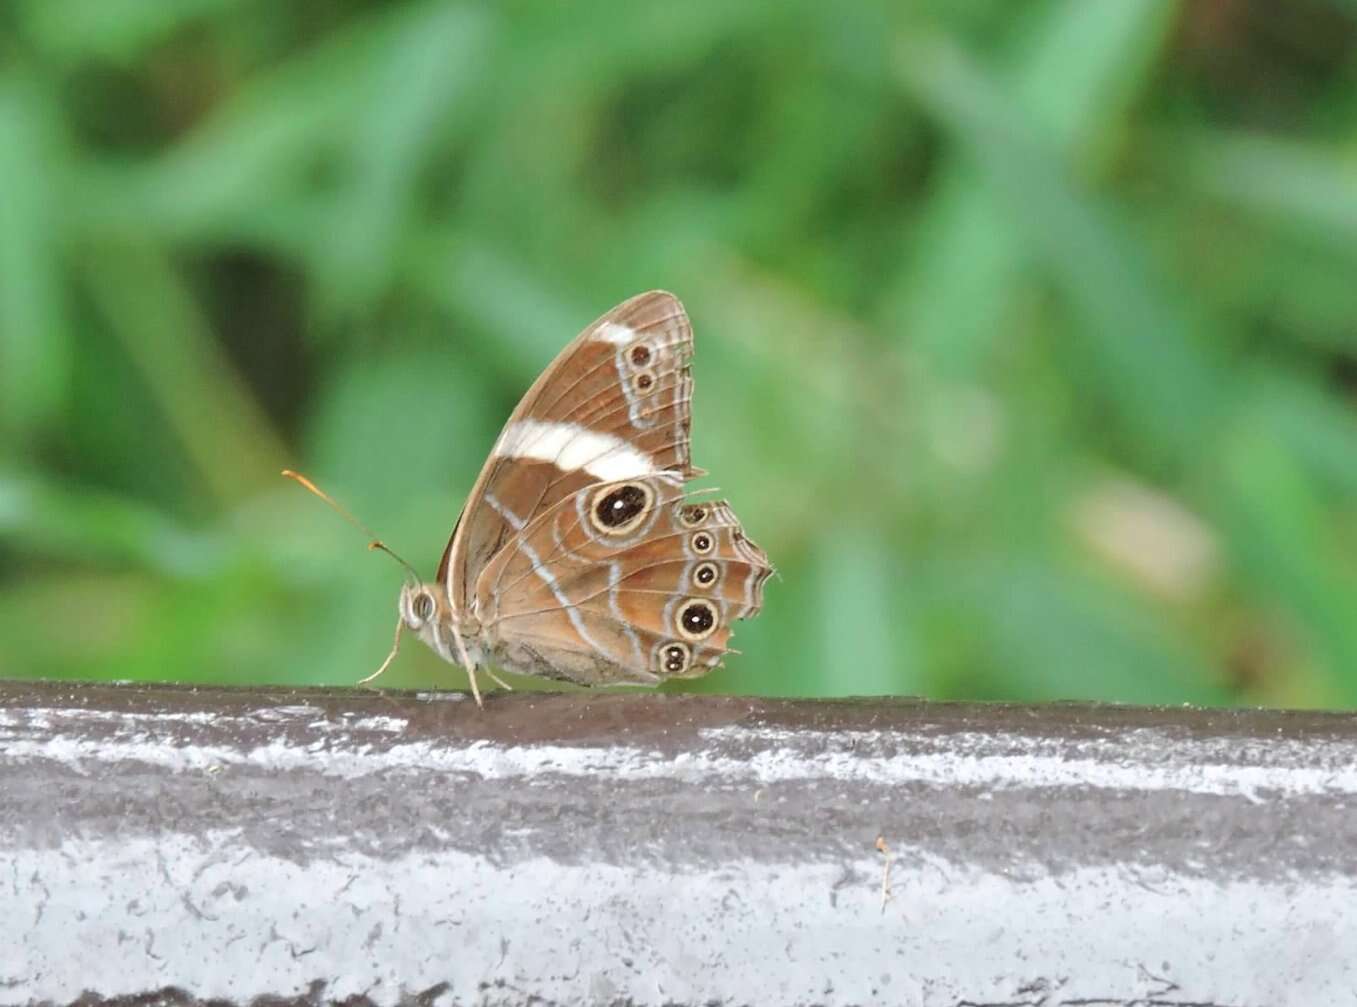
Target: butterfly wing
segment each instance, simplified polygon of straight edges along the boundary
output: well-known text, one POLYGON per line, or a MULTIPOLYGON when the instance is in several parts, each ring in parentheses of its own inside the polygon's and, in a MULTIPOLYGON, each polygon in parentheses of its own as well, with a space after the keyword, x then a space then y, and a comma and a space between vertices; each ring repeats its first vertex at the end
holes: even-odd
POLYGON ((587 327, 558 356, 524 396, 503 429, 471 493, 440 564, 438 575, 454 611, 467 612, 478 576, 504 545, 541 515, 586 486, 602 481, 633 479, 667 471, 685 477, 696 474, 689 461, 692 329, 682 305, 672 294, 654 290, 625 301, 587 327))
POLYGON ((746 537, 738 520, 725 501, 693 501, 683 488, 683 477, 675 472, 586 486, 559 501, 509 541, 482 571, 474 591, 485 645, 493 662, 514 672, 572 680, 580 684, 655 683, 666 678, 699 676, 718 666, 728 649, 732 621, 756 616, 762 604, 763 584, 772 571, 765 553, 746 537))

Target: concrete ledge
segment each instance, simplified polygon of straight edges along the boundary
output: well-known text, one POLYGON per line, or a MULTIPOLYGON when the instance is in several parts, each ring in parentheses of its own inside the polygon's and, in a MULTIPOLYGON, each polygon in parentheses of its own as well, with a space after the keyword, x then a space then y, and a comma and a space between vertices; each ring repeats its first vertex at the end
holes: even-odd
POLYGON ((459 695, 0 683, 0 1003, 427 1003, 1195 1005, 1357 1005, 1357 716, 1282 712, 955 705, 882 700, 807 702, 649 695, 493 695, 483 714, 459 695))

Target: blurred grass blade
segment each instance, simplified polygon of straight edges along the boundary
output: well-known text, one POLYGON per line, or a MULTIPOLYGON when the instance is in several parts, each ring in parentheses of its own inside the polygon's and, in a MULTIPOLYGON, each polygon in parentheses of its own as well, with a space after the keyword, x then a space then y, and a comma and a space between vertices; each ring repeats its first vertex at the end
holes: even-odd
POLYGON ((1253 591, 1277 605, 1303 632, 1315 662, 1312 671, 1323 680, 1328 701, 1351 706, 1357 702, 1357 564, 1314 485, 1288 447, 1270 428, 1267 405, 1261 402, 1256 409, 1242 411, 1225 442, 1218 461, 1227 484, 1217 508, 1232 534, 1234 558, 1253 591))
MULTIPOLYGON (((1005 210, 991 183, 968 162, 955 160, 947 166, 924 210, 919 247, 927 252, 910 260, 887 296, 911 340, 946 376, 969 378, 1004 331, 1003 318, 1022 289, 1022 267, 1029 256, 1017 231, 1000 225, 1005 210)), ((1103 4, 1069 0, 1052 5, 1025 39, 1011 72, 1017 101, 1046 136, 1053 154, 1070 172, 1096 161, 1119 131, 1129 103, 1145 84, 1153 59, 1167 40, 1177 6, 1167 0, 1140 0, 1103 4)))
POLYGON ((50 559, 61 559, 79 566, 101 564, 116 568, 133 566, 175 577, 200 577, 220 571, 223 555, 221 541, 211 533, 194 534, 183 529, 158 512, 118 496, 86 489, 74 490, 37 475, 0 469, 0 543, 7 540, 13 549, 50 559))
POLYGON ((1041 259, 1086 334, 1072 349, 1070 366, 1098 384, 1099 395, 1111 403, 1147 458, 1164 454, 1182 461, 1189 455, 1208 420, 1219 412, 1222 382, 1182 310, 1153 277, 1111 215, 1079 188, 1065 163, 1030 116, 995 80, 945 37, 936 34, 917 38, 902 47, 897 65, 904 86, 957 137, 1002 199, 1006 216, 1041 259))
POLYGON ((0 433, 28 433, 54 419, 65 403, 69 383, 71 343, 64 308, 59 239, 63 225, 58 214, 58 181, 65 172, 64 153, 53 141, 46 127, 51 125, 52 110, 37 89, 9 77, 0 82, 0 433))
POLYGON ((1230 203, 1265 220, 1323 239, 1350 260, 1357 260, 1357 154, 1272 136, 1226 135, 1199 132, 1190 137, 1172 139, 1171 145, 1183 179, 1210 196, 1230 203))
POLYGON ((863 695, 924 693, 918 656, 912 640, 913 628, 910 613, 897 610, 898 582, 904 576, 903 557, 882 545, 877 536, 863 529, 846 528, 825 540, 812 574, 820 594, 818 626, 821 634, 817 684, 812 693, 825 696, 843 695, 846 678, 851 677, 853 690, 863 695))
POLYGON ((1211 686, 1211 671, 1187 645, 1174 639, 1136 599, 1039 559, 1013 556, 993 568, 990 576, 981 580, 974 604, 986 637, 994 643, 993 663, 1023 687, 1022 697, 1029 700, 1082 699, 1137 703, 1152 702, 1157 695, 1176 694, 1191 702, 1219 703, 1227 699, 1223 689, 1211 686))
POLYGON ((411 281, 431 303, 439 304, 451 317, 465 316, 496 337, 484 347, 485 353, 507 371, 529 376, 546 365, 569 337, 594 318, 589 305, 576 305, 547 287, 529 264, 524 263, 472 235, 430 237, 412 249, 411 281))
POLYGON ((117 162, 92 166, 83 181, 95 223, 117 234, 176 236, 222 232, 238 215, 266 208, 297 187, 312 189, 316 165, 344 139, 344 126, 371 79, 363 71, 405 23, 401 8, 390 8, 351 21, 289 59, 253 77, 227 97, 173 147, 147 164, 130 166, 117 162))
POLYGON ((411 7, 374 56, 375 67, 368 71, 373 81, 365 96, 365 108, 342 128, 352 169, 342 195, 344 210, 337 217, 337 230, 323 246, 318 268, 322 300, 343 313, 370 308, 396 269, 395 243, 407 229, 418 179, 432 149, 444 139, 449 123, 471 118, 466 99, 480 79, 491 45, 489 16, 484 10, 465 5, 449 6, 439 3, 411 7))
POLYGON ((1266 425, 1283 444, 1289 456, 1304 464, 1317 482, 1346 499, 1350 507, 1357 499, 1357 416, 1350 404, 1315 387, 1298 376, 1278 376, 1258 384, 1256 406, 1266 411, 1266 425))
POLYGON ((93 248, 83 259, 85 286, 136 368, 209 494, 219 505, 228 505, 273 482, 289 455, 217 343, 186 287, 160 251, 146 244, 93 248))
POLYGON ((1013 74, 1020 103, 1045 130, 1054 148, 1065 151, 1071 164, 1086 164, 1103 156, 1137 97, 1149 83, 1159 55, 1168 43, 1181 12, 1174 0, 1119 0, 1115 4, 1088 3, 1083 0, 1063 0, 1053 5, 1024 44, 1013 74))
POLYGON ((243 6, 246 0, 174 0, 173 4, 159 0, 38 0, 20 4, 25 17, 25 26, 31 38, 47 52, 69 60, 87 59, 93 57, 121 62, 130 62, 143 54, 147 48, 163 42, 190 22, 235 6, 243 6))

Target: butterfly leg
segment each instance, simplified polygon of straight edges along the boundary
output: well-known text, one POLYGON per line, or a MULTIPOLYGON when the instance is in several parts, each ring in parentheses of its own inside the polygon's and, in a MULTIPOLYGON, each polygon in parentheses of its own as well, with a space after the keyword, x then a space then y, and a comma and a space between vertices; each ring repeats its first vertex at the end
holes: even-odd
POLYGON ((501 679, 488 665, 484 670, 489 677, 501 688, 510 692, 514 691, 512 687, 501 679))
POLYGON ((456 650, 462 666, 467 672, 472 693, 478 708, 483 709, 484 705, 479 689, 476 676, 476 666, 470 659, 463 640, 455 622, 452 625, 452 633, 456 650))
POLYGON ((478 707, 483 710, 484 706, 478 686, 475 666, 469 665, 466 668, 473 697, 478 707))
POLYGON ((376 679, 387 670, 398 654, 401 635, 404 625, 403 619, 398 617, 392 649, 386 658, 375 672, 359 681, 357 685, 365 685, 376 679))

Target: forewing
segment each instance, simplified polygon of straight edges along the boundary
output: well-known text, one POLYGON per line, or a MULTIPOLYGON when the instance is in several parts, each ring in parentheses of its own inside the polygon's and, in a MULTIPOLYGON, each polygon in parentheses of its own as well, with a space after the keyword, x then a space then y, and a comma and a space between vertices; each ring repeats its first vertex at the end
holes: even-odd
POLYGON ((674 295, 654 290, 624 302, 587 327, 557 357, 524 396, 503 429, 471 493, 440 565, 438 577, 456 611, 465 611, 478 576, 508 540, 565 499, 592 483, 647 477, 665 471, 685 478, 694 474, 689 451, 692 332, 685 310, 674 295))

